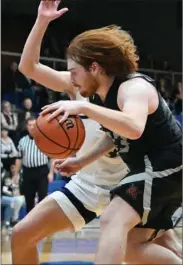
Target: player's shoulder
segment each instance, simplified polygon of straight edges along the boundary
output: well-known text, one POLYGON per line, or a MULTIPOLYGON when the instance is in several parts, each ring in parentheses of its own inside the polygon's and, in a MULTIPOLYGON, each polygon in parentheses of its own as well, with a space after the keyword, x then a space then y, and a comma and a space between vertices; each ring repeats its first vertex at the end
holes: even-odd
POLYGON ((140 76, 136 76, 138 77, 128 79, 121 83, 119 87, 119 93, 124 95, 137 94, 145 93, 146 94, 150 93, 150 91, 155 89, 154 83, 150 80, 145 79, 140 76))

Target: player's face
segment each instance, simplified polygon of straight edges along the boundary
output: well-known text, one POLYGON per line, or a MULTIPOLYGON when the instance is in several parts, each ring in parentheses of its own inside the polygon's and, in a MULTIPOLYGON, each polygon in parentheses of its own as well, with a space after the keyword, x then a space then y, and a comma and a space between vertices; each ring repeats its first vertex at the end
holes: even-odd
POLYGON ((70 71, 71 75, 71 79, 73 84, 78 90, 80 94, 84 97, 88 97, 91 96, 97 92, 98 86, 97 78, 95 78, 91 70, 88 71, 82 66, 70 59, 68 59, 68 71, 70 71))
POLYGON ((36 123, 36 120, 29 120, 27 125, 27 129, 30 135, 32 135, 32 131, 36 123))

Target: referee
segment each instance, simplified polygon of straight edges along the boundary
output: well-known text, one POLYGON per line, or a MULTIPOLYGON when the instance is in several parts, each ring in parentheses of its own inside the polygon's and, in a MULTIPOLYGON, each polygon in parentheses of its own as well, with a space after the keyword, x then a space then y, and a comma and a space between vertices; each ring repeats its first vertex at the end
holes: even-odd
POLYGON ((53 181, 53 174, 55 173, 51 162, 50 172, 48 168, 48 157, 41 152, 36 145, 31 133, 31 131, 34 126, 36 122, 36 117, 31 117, 26 120, 26 127, 29 134, 20 139, 18 146, 18 154, 19 152, 18 158, 16 161, 16 170, 18 174, 23 167, 22 186, 22 192, 25 197, 27 213, 33 209, 35 205, 35 201, 36 193, 38 193, 39 202, 47 196, 48 184, 48 180, 49 182, 53 181))

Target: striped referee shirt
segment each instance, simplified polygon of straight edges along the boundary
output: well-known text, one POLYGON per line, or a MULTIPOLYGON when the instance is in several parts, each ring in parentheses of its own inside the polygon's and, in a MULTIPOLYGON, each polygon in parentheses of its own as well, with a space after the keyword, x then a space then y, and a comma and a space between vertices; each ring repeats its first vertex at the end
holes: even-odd
POLYGON ((41 152, 36 145, 34 139, 29 135, 27 135, 20 139, 18 147, 19 156, 19 159, 22 159, 22 162, 23 166, 30 168, 33 168, 45 165, 49 164, 48 163, 48 157, 41 152))

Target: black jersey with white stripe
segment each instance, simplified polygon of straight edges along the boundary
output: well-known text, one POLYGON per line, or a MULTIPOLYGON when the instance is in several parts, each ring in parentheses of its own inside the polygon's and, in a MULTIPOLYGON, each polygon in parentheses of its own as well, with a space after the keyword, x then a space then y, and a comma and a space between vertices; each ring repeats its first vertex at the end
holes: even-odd
MULTIPOLYGON (((142 135, 139 139, 135 140, 131 140, 120 136, 113 132, 103 127, 104 132, 105 131, 112 137, 118 151, 124 162, 128 165, 130 169, 135 171, 140 172, 144 171, 145 165, 144 159, 147 155, 152 164, 154 170, 163 170, 166 168, 171 168, 178 166, 182 164, 182 154, 181 156, 182 148, 181 142, 182 138, 182 132, 180 127, 170 110, 164 99, 161 96, 157 89, 159 100, 159 105, 156 111, 152 114, 148 116, 146 124, 144 131, 142 135)), ((142 78, 156 87, 155 81, 148 76, 140 73, 135 73, 130 75, 129 75, 122 81, 116 78, 113 83, 107 94, 105 101, 103 102, 97 94, 91 97, 90 101, 95 104, 111 109, 116 110, 120 110, 117 104, 117 98, 119 87, 121 83, 134 78, 142 78)))
POLYGON ((20 139, 18 147, 19 155, 19 156, 22 160, 23 167, 24 166, 29 168, 33 168, 45 165, 49 164, 48 163, 48 157, 45 155, 40 151, 35 143, 34 139, 31 136, 27 135, 20 139))

